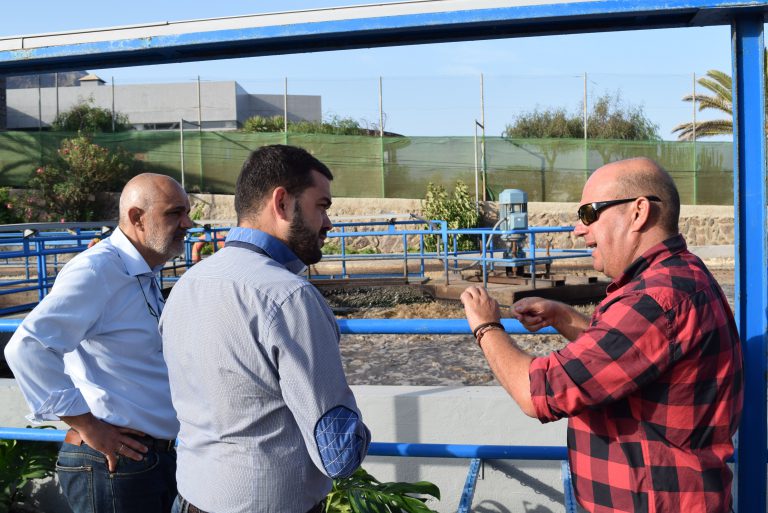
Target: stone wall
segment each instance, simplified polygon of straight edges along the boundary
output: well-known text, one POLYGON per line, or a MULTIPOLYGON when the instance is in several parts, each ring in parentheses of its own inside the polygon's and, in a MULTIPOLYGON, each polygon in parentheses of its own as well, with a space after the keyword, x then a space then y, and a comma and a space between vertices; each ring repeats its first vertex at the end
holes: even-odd
MULTIPOLYGON (((686 205, 681 208, 680 229, 690 246, 729 245, 734 244, 733 206, 694 206, 686 205)), ((422 215, 421 201, 412 199, 348 198, 335 198, 329 214, 337 222, 347 222, 371 220, 383 220, 390 216, 405 219, 411 214, 418 216, 422 215)), ((533 202, 528 204, 529 216, 529 226, 569 226, 575 223, 578 203, 549 203, 533 202)), ((226 224, 235 224, 234 197, 226 195, 195 194, 191 196, 193 210, 198 209, 203 220, 226 224)), ((570 232, 537 237, 537 246, 545 247, 549 238, 552 247, 561 249, 584 248, 583 242, 570 232)), ((401 241, 391 237, 350 242, 354 248, 373 247, 384 252, 394 247, 401 249, 401 241)), ((483 204, 484 226, 493 226, 498 219, 497 205, 491 201, 483 204)))

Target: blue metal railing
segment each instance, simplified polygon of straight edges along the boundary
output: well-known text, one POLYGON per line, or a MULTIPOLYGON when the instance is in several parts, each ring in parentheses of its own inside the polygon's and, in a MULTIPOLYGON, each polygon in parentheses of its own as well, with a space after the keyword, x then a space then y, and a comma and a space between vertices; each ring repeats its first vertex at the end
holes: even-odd
MULTIPOLYGON (((409 221, 350 223, 337 224, 336 230, 328 234, 329 240, 339 239, 341 253, 324 256, 325 262, 340 262, 341 274, 311 275, 316 279, 362 277, 385 277, 402 276, 406 278, 425 278, 427 261, 441 262, 446 285, 449 281, 451 270, 459 270, 459 262, 481 267, 483 284, 487 284, 488 272, 498 265, 513 267, 528 266, 535 288, 536 266, 559 260, 590 256, 589 250, 557 250, 536 248, 536 235, 572 231, 573 227, 544 227, 505 231, 486 229, 449 230, 445 221, 409 221), (364 254, 351 254, 346 240, 353 237, 394 237, 400 240, 401 252, 364 254), (399 260, 403 262, 403 273, 381 272, 349 272, 352 262, 378 261, 399 260), (529 246, 522 251, 524 255, 513 258, 505 257, 500 249, 493 246, 496 237, 514 237, 527 239, 529 246), (459 251, 456 242, 460 236, 474 237, 478 242, 479 249, 472 251, 459 251), (425 251, 427 237, 434 237, 438 242, 436 251, 425 251), (417 272, 409 270, 409 261, 419 263, 417 272), (408 244, 415 239, 419 251, 414 251, 408 244), (383 228, 378 230, 360 231, 361 228, 383 228)), ((37 291, 38 303, 48 293, 62 264, 60 255, 71 255, 84 251, 92 238, 101 236, 109 227, 105 226, 98 230, 85 230, 80 223, 68 225, 18 225, 32 227, 36 226, 55 227, 55 231, 42 232, 28 227, 26 236, 22 231, 0 234, 0 262, 4 261, 6 266, 15 265, 24 269, 24 278, 16 277, 0 281, 0 296, 37 291)), ((178 279, 177 270, 193 266, 193 252, 199 251, 198 244, 210 242, 215 252, 230 228, 205 226, 188 230, 183 258, 168 263, 161 278, 161 283, 178 279)), ((0 308, 0 315, 27 311, 36 306, 35 301, 0 308)))

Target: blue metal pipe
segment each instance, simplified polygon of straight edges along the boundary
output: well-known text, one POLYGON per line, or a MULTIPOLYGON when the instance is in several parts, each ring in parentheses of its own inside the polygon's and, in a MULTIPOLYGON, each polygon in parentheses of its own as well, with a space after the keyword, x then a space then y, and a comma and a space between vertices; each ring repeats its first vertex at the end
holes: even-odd
MULTIPOLYGON (((468 323, 465 319, 337 319, 341 334, 471 334, 468 323)), ((502 323, 509 334, 531 334, 515 319, 501 319, 502 323)), ((0 319, 0 332, 14 332, 21 323, 21 319, 0 319)), ((540 329, 536 334, 557 334, 553 327, 540 329)))
MULTIPOLYGON (((553 446, 521 446, 442 444, 411 443, 371 442, 368 454, 374 456, 426 457, 437 458, 457 458, 506 459, 537 460, 561 460, 567 458, 567 451, 565 447, 553 446)), ((0 428, 0 439, 11 439, 29 441, 56 442, 63 442, 66 430, 46 429, 14 428, 0 428)))
POLYGON ((486 445, 436 444, 412 443, 395 443, 371 442, 368 453, 372 456, 424 457, 439 458, 463 458, 536 460, 557 461, 567 459, 567 448, 560 446, 520 446, 486 445))
MULTIPOLYGON (((471 334, 468 322, 464 319, 337 319, 342 334, 471 334)), ((514 334, 531 334, 515 319, 501 319, 507 333, 514 334)), ((548 327, 538 331, 537 334, 557 334, 555 329, 548 327)))
POLYGON ((49 429, 12 428, 0 428, 0 439, 6 439, 28 441, 53 442, 63 442, 66 432, 65 430, 49 429))

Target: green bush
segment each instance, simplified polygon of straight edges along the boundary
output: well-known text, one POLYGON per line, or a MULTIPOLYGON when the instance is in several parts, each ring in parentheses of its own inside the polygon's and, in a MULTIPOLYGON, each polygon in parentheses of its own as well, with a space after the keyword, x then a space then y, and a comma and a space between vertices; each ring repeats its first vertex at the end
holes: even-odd
MULTIPOLYGON (((111 111, 107 109, 93 106, 93 98, 86 101, 82 101, 67 111, 58 114, 52 124, 52 129, 57 131, 78 132, 89 134, 93 134, 99 132, 113 132, 113 116, 111 111)), ((128 117, 121 113, 115 113, 114 120, 114 132, 125 131, 131 129, 128 117)))
MULTIPOLYGON (((375 132, 361 126, 359 122, 349 117, 345 117, 331 116, 328 120, 323 122, 311 121, 303 121, 293 122, 289 121, 288 126, 289 133, 313 134, 342 135, 370 135, 375 132)), ((260 116, 254 116, 244 121, 242 129, 243 132, 281 132, 285 131, 284 116, 279 116, 268 117, 260 116)))
POLYGON ((15 224, 25 222, 22 215, 23 209, 23 197, 18 197, 15 198, 11 196, 9 187, 0 187, 0 224, 15 224))
POLYGON ((273 132, 282 132, 284 129, 284 117, 280 116, 266 117, 257 115, 249 118, 243 123, 242 131, 250 133, 273 132))
MULTIPOLYGON (((14 511, 14 507, 25 500, 22 490, 27 483, 34 479, 40 479, 50 477, 54 474, 58 450, 57 444, 50 442, 38 442, 11 440, 0 440, 0 513, 8 513, 14 511)), ((42 428, 54 428, 51 426, 46 426, 42 428)))
POLYGON ((74 138, 63 140, 57 154, 50 162, 34 171, 29 182, 30 191, 26 197, 25 216, 29 221, 85 221, 96 220, 105 216, 112 204, 105 199, 103 192, 119 191, 134 172, 136 163, 132 155, 121 149, 111 151, 92 142, 89 137, 82 134, 74 138))
MULTIPOLYGON (((452 195, 449 195, 444 186, 429 182, 426 195, 422 203, 424 217, 429 220, 441 220, 446 221, 449 230, 469 228, 477 228, 480 218, 480 214, 476 204, 470 197, 468 187, 463 181, 458 181, 455 186, 452 195)), ((449 237, 449 250, 453 249, 453 240, 456 236, 457 248, 462 251, 478 249, 477 236, 459 235, 449 237)), ((425 248, 429 251, 435 251, 442 238, 435 236, 426 236, 425 241, 425 248)))
POLYGON ((422 481, 414 483, 394 482, 382 483, 368 473, 361 467, 356 470, 354 474, 347 478, 334 480, 333 487, 326 499, 325 513, 436 513, 425 505, 426 499, 411 496, 414 494, 431 496, 439 500, 440 496, 439 488, 432 483, 422 481))

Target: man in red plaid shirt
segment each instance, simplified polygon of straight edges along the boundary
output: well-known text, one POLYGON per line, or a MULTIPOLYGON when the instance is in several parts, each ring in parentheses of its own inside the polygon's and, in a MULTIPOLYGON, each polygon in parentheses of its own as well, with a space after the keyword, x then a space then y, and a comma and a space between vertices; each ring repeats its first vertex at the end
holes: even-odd
POLYGON ((679 195, 671 177, 651 159, 632 159, 609 164, 595 171, 584 186, 576 232, 592 250, 593 267, 614 279, 590 320, 562 302, 527 297, 514 305, 514 315, 532 332, 549 325, 571 341, 564 349, 536 359, 521 351, 499 325, 499 305, 480 287, 469 287, 462 296, 468 320, 496 377, 525 413, 544 422, 569 417, 567 445, 575 491, 579 503, 590 512, 654 512, 713 513, 730 512, 732 474, 725 461, 734 453, 732 439, 740 420, 743 398, 742 352, 733 316, 723 292, 699 258, 690 253, 678 229, 679 195))

